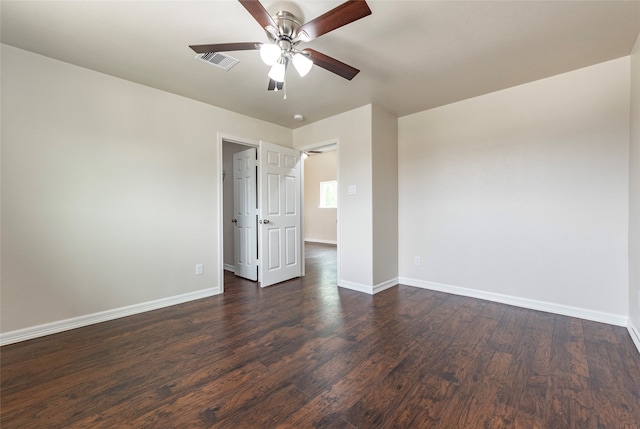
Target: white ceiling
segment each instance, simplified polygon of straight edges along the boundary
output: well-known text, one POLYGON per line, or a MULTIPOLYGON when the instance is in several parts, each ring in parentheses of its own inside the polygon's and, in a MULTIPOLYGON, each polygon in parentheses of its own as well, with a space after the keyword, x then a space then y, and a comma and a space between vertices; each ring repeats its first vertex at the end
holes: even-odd
MULTIPOLYGON (((372 15, 331 32, 305 45, 361 69, 360 73, 350 82, 316 66, 306 78, 299 78, 292 67, 287 74, 287 99, 279 92, 267 92, 268 67, 261 62, 258 51, 229 52, 241 62, 228 72, 196 60, 188 45, 229 42, 267 42, 265 32, 237 0, 197 1, 1 1, 1 42, 67 62, 160 89, 288 127, 293 128, 370 103, 378 103, 396 115, 401 116, 628 55, 640 31, 640 1, 416 1, 368 0, 372 15), (295 122, 292 116, 297 113, 304 114, 305 122, 295 122)), ((305 23, 343 2, 334 0, 285 2, 263 0, 262 4, 272 15, 279 10, 289 10, 305 23)))

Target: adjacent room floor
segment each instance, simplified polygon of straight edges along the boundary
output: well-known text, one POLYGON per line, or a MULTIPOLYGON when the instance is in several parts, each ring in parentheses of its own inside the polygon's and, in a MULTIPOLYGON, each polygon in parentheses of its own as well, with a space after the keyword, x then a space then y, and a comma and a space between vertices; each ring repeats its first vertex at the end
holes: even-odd
POLYGON ((640 356, 624 328, 405 286, 393 288, 372 296, 336 287, 335 246, 307 244, 307 276, 265 289, 225 273, 225 294, 3 347, 1 352, 1 428, 186 428, 209 427, 248 428, 288 427, 375 428, 639 428, 640 416, 640 356))

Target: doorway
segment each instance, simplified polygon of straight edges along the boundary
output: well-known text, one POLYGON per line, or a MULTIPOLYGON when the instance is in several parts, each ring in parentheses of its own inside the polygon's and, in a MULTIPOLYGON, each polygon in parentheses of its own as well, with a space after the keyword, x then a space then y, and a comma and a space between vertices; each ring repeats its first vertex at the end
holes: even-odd
POLYGON ((310 242, 337 245, 337 222, 338 198, 337 165, 337 148, 336 144, 308 150, 303 152, 304 172, 304 232, 305 242, 310 242))
MULTIPOLYGON (((340 199, 338 169, 339 157, 339 147, 337 142, 325 142, 314 145, 302 147, 304 178, 303 184, 304 194, 304 222, 303 226, 305 247, 318 257, 322 255, 333 255, 321 263, 333 266, 332 270, 336 275, 339 271, 339 221, 340 199), (324 247, 327 252, 317 252, 324 247)), ((308 256, 305 261, 309 260, 308 256)))
POLYGON ((302 181, 300 152, 295 149, 262 141, 255 145, 220 137, 220 155, 222 171, 221 237, 220 252, 222 261, 221 284, 225 284, 223 271, 230 271, 238 276, 258 281, 262 288, 303 275, 302 193, 301 189, 302 181))
POLYGON ((235 256, 234 233, 234 205, 233 161, 234 154, 241 152, 249 148, 255 148, 258 147, 247 143, 241 143, 223 139, 222 142, 222 156, 223 206, 222 226, 223 232, 223 256, 224 270, 235 273, 235 256))

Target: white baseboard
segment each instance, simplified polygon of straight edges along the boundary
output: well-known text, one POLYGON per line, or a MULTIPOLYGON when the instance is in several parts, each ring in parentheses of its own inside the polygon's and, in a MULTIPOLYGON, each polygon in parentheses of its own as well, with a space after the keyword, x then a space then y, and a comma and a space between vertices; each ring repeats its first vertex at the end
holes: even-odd
POLYGON ((235 266, 230 264, 224 264, 224 269, 225 271, 229 271, 233 273, 235 273, 235 266))
POLYGON ((486 300, 541 311, 599 322, 624 327, 628 326, 628 318, 625 316, 602 312, 559 304, 548 302, 534 300, 512 296, 466 288, 439 283, 426 281, 415 279, 400 277, 399 282, 400 284, 432 290, 486 300))
POLYGON ((8 332, 0 334, 0 346, 14 343, 61 332, 106 321, 112 320, 170 306, 216 295, 221 293, 220 287, 217 287, 147 302, 113 309, 63 320, 53 322, 8 332))
POLYGON ((342 287, 348 289, 373 295, 373 288, 372 286, 344 280, 340 280, 337 282, 339 287, 342 287))
POLYGON ((629 317, 627 328, 632 339, 639 353, 640 353, 640 330, 633 323, 629 317))
MULTIPOLYGON (((401 277, 372 286, 343 280, 338 282, 338 286, 372 295, 400 284, 492 301, 526 308, 590 320, 620 326, 626 326, 636 347, 640 353, 640 330, 627 317, 569 306, 465 288, 439 283, 401 277)), ((8 332, 0 334, 0 346, 6 345, 111 320, 187 302, 220 294, 222 289, 218 287, 199 291, 109 310, 8 332)))
POLYGON ((373 294, 376 294, 390 288, 398 285, 399 283, 397 276, 396 278, 383 282, 373 286, 373 294))
POLYGON ((398 278, 395 278, 372 286, 349 281, 341 280, 338 281, 338 286, 348 289, 373 295, 377 293, 381 292, 394 286, 398 286, 398 278))
POLYGON ((306 242, 310 242, 324 244, 328 244, 337 245, 337 241, 335 240, 316 239, 314 238, 305 238, 304 241, 306 242))

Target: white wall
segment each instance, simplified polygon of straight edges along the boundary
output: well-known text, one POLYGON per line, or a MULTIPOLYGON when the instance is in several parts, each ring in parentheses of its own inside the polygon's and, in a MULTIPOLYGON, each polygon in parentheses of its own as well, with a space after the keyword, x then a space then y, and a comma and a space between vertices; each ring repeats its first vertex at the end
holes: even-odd
POLYGON ((625 320, 628 312, 628 248, 629 58, 627 57, 404 117, 399 119, 399 269, 402 282, 428 287, 454 286, 498 297, 520 297, 520 302, 547 303, 559 311, 578 309, 582 316, 619 323, 625 320), (421 256, 422 265, 414 266, 414 256, 421 256))
POLYGON ((313 154, 304 160, 304 236, 305 240, 318 242, 333 243, 337 242, 337 208, 320 208, 320 182, 327 181, 337 180, 337 151, 330 151, 319 154, 313 154))
POLYGON ((340 217, 338 221, 339 262, 338 285, 369 293, 375 293, 397 284, 398 275, 396 258, 397 248, 397 118, 377 105, 368 105, 294 130, 293 135, 294 147, 298 148, 330 141, 337 141, 339 148, 338 170, 340 201, 340 217), (356 194, 348 194, 349 187, 355 187, 356 194))
POLYGON ((398 275, 398 135, 398 118, 377 105, 373 105, 372 112, 372 176, 373 198, 372 206, 373 216, 373 283, 380 289, 381 285, 392 286, 397 285, 398 275))
POLYGON ((20 329, 198 291, 216 292, 221 271, 219 264, 219 200, 220 184, 218 132, 254 139, 263 139, 291 145, 291 130, 177 96, 3 45, 1 55, 2 220, 1 327, 3 333, 20 329), (194 276, 195 263, 204 263, 204 276, 194 276))
POLYGON ((635 333, 637 345, 640 350, 640 34, 632 51, 631 60, 631 105, 630 128, 630 155, 629 206, 629 260, 630 264, 629 271, 629 316, 635 333))
POLYGON ((372 185, 371 144, 372 124, 371 104, 293 130, 294 147, 298 148, 324 142, 338 142, 339 148, 338 168, 340 201, 340 217, 338 226, 339 256, 338 284, 356 289, 371 287, 373 278, 372 253, 372 185), (347 190, 350 185, 356 186, 356 195, 348 195, 347 190))

